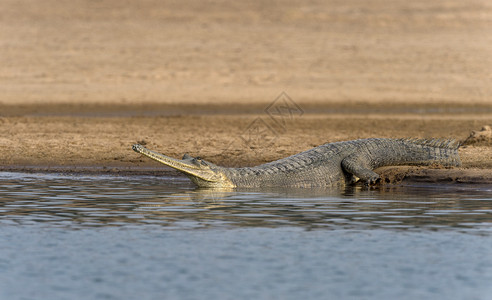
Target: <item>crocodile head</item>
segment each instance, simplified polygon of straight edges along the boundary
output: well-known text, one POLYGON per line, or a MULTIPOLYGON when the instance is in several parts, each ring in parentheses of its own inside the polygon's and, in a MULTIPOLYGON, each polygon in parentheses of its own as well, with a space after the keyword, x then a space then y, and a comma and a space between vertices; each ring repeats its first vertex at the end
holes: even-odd
POLYGON ((136 144, 132 146, 133 150, 150 158, 166 165, 184 173, 199 187, 234 187, 234 185, 225 175, 222 168, 212 163, 203 160, 199 158, 195 158, 187 154, 185 154, 181 160, 173 158, 145 148, 142 145, 136 144))

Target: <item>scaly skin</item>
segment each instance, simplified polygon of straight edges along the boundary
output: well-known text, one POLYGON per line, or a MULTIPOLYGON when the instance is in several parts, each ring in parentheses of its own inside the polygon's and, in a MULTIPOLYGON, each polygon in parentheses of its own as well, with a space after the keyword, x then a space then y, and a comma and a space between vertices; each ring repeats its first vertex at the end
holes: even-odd
POLYGON ((133 146, 133 150, 178 170, 186 174, 198 187, 304 187, 323 187, 340 186, 352 183, 358 178, 368 184, 375 184, 381 178, 372 170, 379 167, 393 165, 427 165, 438 164, 444 166, 460 166, 461 162, 458 153, 459 144, 453 140, 386 139, 380 138, 375 138, 325 144, 289 157, 254 167, 234 168, 222 167, 185 154, 182 160, 175 159, 147 149, 138 144, 133 146))

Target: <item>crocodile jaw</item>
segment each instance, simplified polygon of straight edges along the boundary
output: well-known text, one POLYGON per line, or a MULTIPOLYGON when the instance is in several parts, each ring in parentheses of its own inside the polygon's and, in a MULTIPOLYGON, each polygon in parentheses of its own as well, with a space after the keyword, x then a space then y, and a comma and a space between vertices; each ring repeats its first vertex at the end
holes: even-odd
POLYGON ((136 144, 131 147, 135 151, 161 163, 184 173, 196 184, 200 187, 234 187, 235 185, 221 172, 217 170, 213 170, 208 166, 196 165, 186 161, 173 158, 148 149, 138 144, 136 144))

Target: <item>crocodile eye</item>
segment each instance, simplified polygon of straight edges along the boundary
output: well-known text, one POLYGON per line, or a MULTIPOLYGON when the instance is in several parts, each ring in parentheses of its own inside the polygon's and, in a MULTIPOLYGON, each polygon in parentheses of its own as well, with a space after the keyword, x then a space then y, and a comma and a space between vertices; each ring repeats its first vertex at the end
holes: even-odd
POLYGON ((200 157, 197 157, 192 160, 192 163, 198 166, 209 166, 209 164, 201 159, 200 157))
POLYGON ((193 159, 192 162, 194 164, 197 166, 207 166, 207 164, 199 157, 197 157, 193 159))

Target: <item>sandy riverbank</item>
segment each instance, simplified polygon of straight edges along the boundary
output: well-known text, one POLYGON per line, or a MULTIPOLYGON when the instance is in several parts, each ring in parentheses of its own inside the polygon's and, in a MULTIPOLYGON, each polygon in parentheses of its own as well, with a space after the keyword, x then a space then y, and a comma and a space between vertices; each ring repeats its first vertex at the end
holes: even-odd
MULTIPOLYGON (((2 151, 0 170, 31 170, 73 172, 123 172, 153 174, 158 170, 170 171, 158 164, 131 151, 131 144, 141 143, 152 149, 178 158, 187 153, 225 166, 242 166, 259 164, 291 155, 328 142, 374 137, 452 138, 462 141, 466 140, 472 130, 481 128, 482 124, 492 124, 492 114, 460 113, 455 114, 413 113, 363 113, 355 114, 339 112, 317 114, 305 112, 301 115, 270 115, 264 112, 254 113, 227 113, 227 109, 213 113, 184 115, 176 114, 169 110, 141 112, 135 115, 131 109, 121 116, 89 116, 86 111, 83 115, 29 115, 4 117, 0 118, 0 147, 2 151)), ((457 180, 473 181, 470 174, 479 182, 492 179, 492 144, 489 139, 461 147, 460 152, 463 163, 462 176, 454 170, 443 169, 426 174, 430 180, 449 176, 457 180)), ((419 168, 398 168, 403 173, 421 174, 419 168)), ((387 176, 398 179, 393 168, 387 176)))
MULTIPOLYGON (((99 172, 153 172, 161 167, 131 151, 131 145, 137 142, 146 143, 148 147, 176 157, 189 153, 226 166, 253 165, 281 158, 328 142, 373 137, 453 138, 464 141, 473 130, 492 124, 492 7, 488 1, 378 1, 304 1, 296 3, 288 1, 178 1, 54 1, 6 0, 0 10, 0 58, 0 170, 92 171, 99 172)), ((490 142, 484 141, 462 147, 463 174, 475 174, 471 178, 490 178, 492 166, 492 148, 490 142)), ((446 170, 436 170, 442 174, 457 178, 446 170)))

